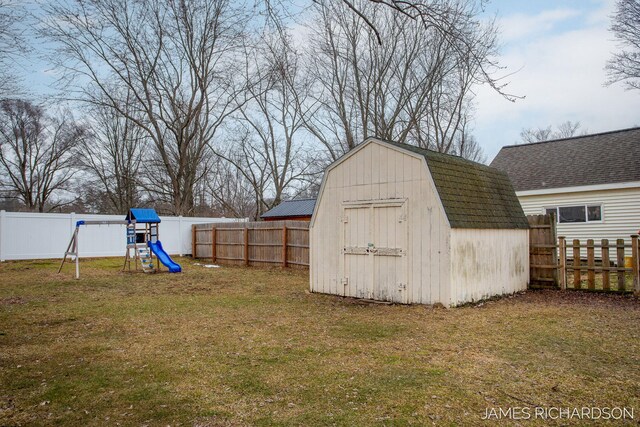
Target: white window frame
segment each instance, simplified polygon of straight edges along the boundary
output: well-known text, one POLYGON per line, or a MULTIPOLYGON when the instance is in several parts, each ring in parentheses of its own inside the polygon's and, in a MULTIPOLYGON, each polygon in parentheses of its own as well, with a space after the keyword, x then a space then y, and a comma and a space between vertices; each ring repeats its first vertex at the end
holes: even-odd
POLYGON ((543 206, 542 210, 543 214, 546 214, 548 209, 555 209, 556 213, 556 224, 578 224, 599 223, 603 223, 605 218, 604 207, 602 203, 577 203, 575 204, 554 205, 548 206, 543 206), (559 220, 559 208, 581 207, 579 206, 584 206, 585 210, 585 222, 565 222, 561 223, 559 220), (588 220, 588 207, 592 207, 595 206, 600 206, 600 220, 588 220))

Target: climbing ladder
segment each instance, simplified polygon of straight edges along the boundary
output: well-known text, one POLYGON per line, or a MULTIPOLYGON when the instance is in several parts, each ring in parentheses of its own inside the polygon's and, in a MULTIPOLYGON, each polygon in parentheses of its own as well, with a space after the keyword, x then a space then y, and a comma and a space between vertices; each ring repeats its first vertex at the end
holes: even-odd
POLYGON ((153 260, 150 249, 147 247, 136 247, 137 254, 141 264, 143 272, 149 273, 156 272, 153 264, 153 260))

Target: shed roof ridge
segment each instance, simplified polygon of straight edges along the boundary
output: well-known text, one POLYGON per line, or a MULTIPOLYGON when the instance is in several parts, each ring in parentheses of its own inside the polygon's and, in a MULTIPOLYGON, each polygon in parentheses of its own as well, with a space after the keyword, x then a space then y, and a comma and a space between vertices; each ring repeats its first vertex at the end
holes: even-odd
POLYGON ((465 158, 456 154, 446 153, 441 152, 427 148, 400 142, 388 140, 376 137, 372 137, 371 139, 380 141, 384 143, 388 143, 395 146, 399 146, 399 148, 407 147, 408 151, 421 151, 424 153, 416 153, 426 156, 441 156, 444 158, 457 160, 461 162, 467 163, 486 168, 491 171, 502 172, 488 165, 465 158))

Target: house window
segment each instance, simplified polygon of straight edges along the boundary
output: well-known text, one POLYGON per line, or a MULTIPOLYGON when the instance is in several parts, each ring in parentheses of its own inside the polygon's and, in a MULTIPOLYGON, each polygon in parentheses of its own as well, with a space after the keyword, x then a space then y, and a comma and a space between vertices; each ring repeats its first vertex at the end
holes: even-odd
POLYGON ((563 223, 569 223, 586 222, 586 217, 585 213, 586 211, 585 206, 573 206, 569 207, 558 207, 558 222, 563 223))
POLYGON ((577 205, 573 206, 550 207, 544 209, 546 214, 555 213, 558 223, 581 223, 602 221, 602 209, 601 205, 577 205))
POLYGON ((588 221, 601 221, 602 219, 602 213, 601 206, 597 205, 595 206, 588 206, 587 209, 588 221))

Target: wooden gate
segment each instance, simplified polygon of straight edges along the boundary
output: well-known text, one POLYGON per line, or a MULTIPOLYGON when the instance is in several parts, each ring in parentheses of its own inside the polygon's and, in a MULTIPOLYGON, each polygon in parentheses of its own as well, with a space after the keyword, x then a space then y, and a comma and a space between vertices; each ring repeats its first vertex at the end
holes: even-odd
POLYGON ((545 215, 528 215, 527 217, 530 227, 530 247, 529 251, 530 257, 530 287, 548 287, 559 288, 558 271, 559 265, 555 215, 551 214, 545 215))

